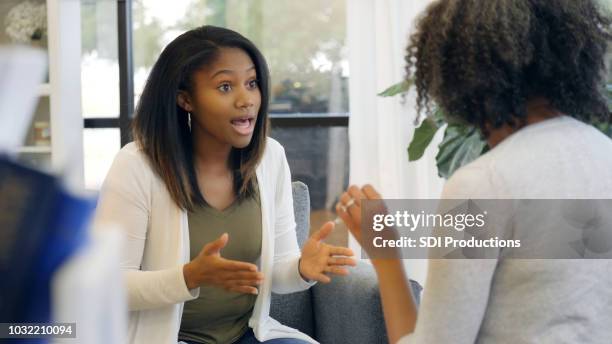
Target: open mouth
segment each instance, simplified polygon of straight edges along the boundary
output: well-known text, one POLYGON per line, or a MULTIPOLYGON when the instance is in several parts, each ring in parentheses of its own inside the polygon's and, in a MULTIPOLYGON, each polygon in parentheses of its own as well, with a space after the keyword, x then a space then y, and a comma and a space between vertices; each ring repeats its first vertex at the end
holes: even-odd
POLYGON ((239 117, 241 118, 236 118, 231 120, 231 123, 233 127, 239 134, 246 135, 252 133, 254 127, 255 119, 254 117, 239 117))
POLYGON ((254 119, 252 118, 242 118, 238 119, 235 119, 231 121, 232 125, 238 127, 249 127, 254 119))

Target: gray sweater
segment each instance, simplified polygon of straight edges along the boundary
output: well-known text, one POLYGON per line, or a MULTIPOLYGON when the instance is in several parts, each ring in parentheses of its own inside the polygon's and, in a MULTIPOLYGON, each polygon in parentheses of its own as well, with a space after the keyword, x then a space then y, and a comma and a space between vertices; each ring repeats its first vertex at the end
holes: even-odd
MULTIPOLYGON (((401 339, 399 343, 605 343, 612 344, 612 260, 431 260, 415 332, 401 339)), ((565 116, 530 125, 510 136, 489 152, 456 172, 445 185, 443 198, 548 199, 571 199, 575 198, 612 199, 612 141, 592 127, 565 116)))

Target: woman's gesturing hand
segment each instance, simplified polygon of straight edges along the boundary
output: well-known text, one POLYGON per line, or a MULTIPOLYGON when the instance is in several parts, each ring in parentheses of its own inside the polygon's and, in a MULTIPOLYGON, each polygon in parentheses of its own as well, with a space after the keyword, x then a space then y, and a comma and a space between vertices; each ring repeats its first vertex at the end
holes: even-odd
POLYGON ((370 185, 365 185, 362 189, 352 184, 341 196, 339 201, 336 205, 336 212, 346 225, 351 233, 363 248, 368 248, 364 245, 361 231, 362 219, 361 200, 376 200, 381 199, 380 194, 370 185))
POLYGON ((190 262, 184 265, 183 271, 187 287, 191 289, 204 285, 215 286, 226 290, 240 293, 257 294, 258 292, 257 286, 263 281, 263 274, 257 271, 257 266, 253 264, 239 261, 224 259, 220 254, 220 250, 227 245, 229 234, 225 233, 216 240, 205 245, 197 257, 190 262))
POLYGON ((328 222, 310 237, 302 249, 302 253, 299 265, 299 271, 302 277, 306 280, 314 280, 325 283, 332 281, 325 273, 329 273, 339 275, 346 275, 350 272, 343 266, 355 266, 357 262, 352 258, 353 254, 351 249, 343 247, 328 245, 322 241, 332 232, 334 226, 334 222, 328 222))
MULTIPOLYGON (((373 246, 371 242, 364 242, 370 239, 364 239, 364 233, 362 233, 362 215, 363 201, 381 200, 381 195, 370 185, 365 185, 362 189, 352 184, 340 197, 339 201, 336 206, 336 213, 341 218, 360 245, 367 253, 371 260, 375 268, 380 264, 391 259, 396 259, 401 257, 401 253, 399 249, 387 247, 383 249, 386 251, 382 254, 381 249, 376 250, 373 246)), ((365 216, 371 213, 384 214, 388 212, 384 203, 380 202, 374 204, 370 203, 365 216)), ((396 239, 396 231, 386 231, 385 235, 389 239, 396 239)))

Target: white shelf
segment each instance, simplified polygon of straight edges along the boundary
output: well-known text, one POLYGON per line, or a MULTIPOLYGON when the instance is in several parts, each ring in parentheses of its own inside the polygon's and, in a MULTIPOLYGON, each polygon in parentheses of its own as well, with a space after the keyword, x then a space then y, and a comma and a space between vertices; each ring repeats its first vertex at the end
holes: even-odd
POLYGON ((51 167, 62 174, 65 184, 78 191, 84 186, 83 157, 83 121, 81 105, 81 82, 80 78, 81 52, 81 1, 71 0, 46 0, 48 27, 47 42, 49 62, 49 78, 50 90, 49 101, 51 149, 51 167))
POLYGON ((18 154, 19 153, 27 153, 44 154, 48 154, 52 153, 51 147, 49 146, 23 146, 17 149, 18 154))
POLYGON ((51 88, 49 83, 45 83, 40 85, 39 84, 39 88, 38 92, 40 96, 50 96, 51 92, 51 88))
MULTIPOLYGON (((40 0, 46 3, 47 19, 47 42, 36 42, 37 48, 47 49, 48 81, 42 81, 31 90, 40 98, 33 117, 30 132, 24 136, 25 140, 22 147, 15 148, 12 152, 18 155, 25 155, 28 160, 39 160, 48 165, 52 171, 62 175, 65 183, 76 190, 83 188, 83 121, 81 103, 81 82, 80 78, 81 54, 81 1, 73 0, 40 0), (49 146, 35 146, 36 129, 33 124, 37 121, 49 122, 48 132, 43 133, 51 138, 49 146)), ((2 13, 7 13, 14 6, 24 1, 22 0, 0 0, 0 24, 3 18, 2 13)), ((0 26, 0 44, 8 43, 8 39, 0 26)))

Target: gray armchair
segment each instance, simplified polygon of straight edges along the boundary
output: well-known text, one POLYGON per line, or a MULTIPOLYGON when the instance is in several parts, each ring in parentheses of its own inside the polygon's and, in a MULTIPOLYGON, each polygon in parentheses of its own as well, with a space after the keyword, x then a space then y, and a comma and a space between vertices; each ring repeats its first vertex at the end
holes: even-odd
MULTIPOLYGON (((358 344, 365 344, 388 343, 375 272, 367 262, 359 261, 356 267, 350 269, 350 276, 332 278, 332 283, 326 284, 320 283, 305 291, 286 295, 273 294, 270 313, 272 317, 284 324, 300 330, 323 344, 341 344, 345 343, 358 344)), ((307 186, 300 182, 294 182, 292 186, 298 243, 301 247, 307 239, 310 227, 309 223, 310 211, 310 200, 307 186)), ((421 287, 417 282, 410 280, 412 289, 418 305, 420 298, 421 287)))

